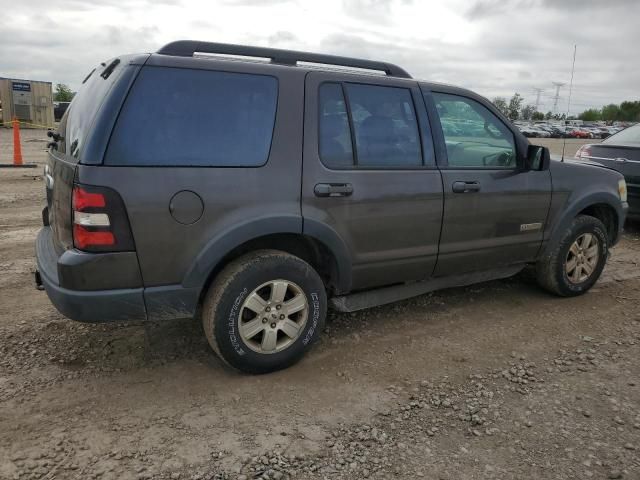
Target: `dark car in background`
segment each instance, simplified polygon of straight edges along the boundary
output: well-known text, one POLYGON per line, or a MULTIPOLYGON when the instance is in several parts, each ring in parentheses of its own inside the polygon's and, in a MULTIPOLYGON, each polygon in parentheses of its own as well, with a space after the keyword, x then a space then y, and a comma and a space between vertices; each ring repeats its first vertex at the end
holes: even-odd
POLYGON ((618 171, 624 175, 627 185, 629 209, 629 217, 640 218, 640 124, 637 124, 608 137, 599 144, 584 144, 576 153, 576 158, 580 160, 586 160, 598 163, 618 171))
POLYGON ((64 114, 69 106, 71 102, 61 101, 57 101, 55 102, 54 103, 54 119, 59 122, 62 118, 64 114))

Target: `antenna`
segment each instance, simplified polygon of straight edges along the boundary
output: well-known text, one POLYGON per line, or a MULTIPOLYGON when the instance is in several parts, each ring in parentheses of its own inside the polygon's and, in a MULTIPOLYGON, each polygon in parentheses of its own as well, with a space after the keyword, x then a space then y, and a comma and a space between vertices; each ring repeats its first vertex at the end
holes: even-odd
POLYGON ((561 87, 565 85, 566 85, 566 83, 560 82, 552 82, 552 83, 556 88, 556 93, 554 97, 553 110, 554 116, 557 112, 557 109, 559 97, 559 92, 561 87))
MULTIPOLYGON (((575 68, 575 64, 577 48, 577 44, 574 44, 573 62, 572 67, 569 94, 567 109, 567 113, 565 119, 565 126, 569 116, 570 110, 572 90, 573 81, 575 68)), ((564 158, 566 143, 566 134, 563 139, 563 144, 562 157, 561 161, 564 162, 564 158)))

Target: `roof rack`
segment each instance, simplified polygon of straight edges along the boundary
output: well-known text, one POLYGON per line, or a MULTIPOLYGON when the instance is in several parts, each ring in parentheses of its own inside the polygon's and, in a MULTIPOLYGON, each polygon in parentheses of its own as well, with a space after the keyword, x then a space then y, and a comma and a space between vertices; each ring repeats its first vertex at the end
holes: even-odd
POLYGON ((345 57, 280 49, 237 45, 186 40, 180 40, 168 44, 159 49, 157 54, 191 57, 197 52, 204 53, 250 57, 269 58, 271 63, 296 66, 298 62, 304 62, 357 68, 362 69, 375 70, 383 72, 388 76, 403 78, 412 78, 410 74, 400 67, 390 63, 345 57))

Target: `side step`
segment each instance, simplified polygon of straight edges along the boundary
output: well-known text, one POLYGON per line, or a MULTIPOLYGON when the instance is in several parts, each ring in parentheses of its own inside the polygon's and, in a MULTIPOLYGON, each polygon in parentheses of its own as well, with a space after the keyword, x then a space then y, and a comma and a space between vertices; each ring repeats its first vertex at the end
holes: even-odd
POLYGON ((340 312, 351 312, 395 302, 424 294, 429 292, 446 288, 460 287, 488 281, 511 277, 523 269, 525 265, 521 264, 512 266, 480 272, 451 276, 434 278, 422 281, 390 286, 351 294, 343 296, 337 296, 330 299, 330 304, 332 308, 340 312))

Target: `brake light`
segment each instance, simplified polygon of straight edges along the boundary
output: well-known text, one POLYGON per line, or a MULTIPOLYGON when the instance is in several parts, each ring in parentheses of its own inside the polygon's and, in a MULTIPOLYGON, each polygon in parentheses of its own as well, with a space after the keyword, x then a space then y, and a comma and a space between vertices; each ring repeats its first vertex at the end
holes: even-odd
POLYGON ((579 148, 575 155, 575 158, 579 159, 585 157, 590 157, 591 155, 591 145, 587 144, 585 144, 579 148))
POLYGON ((101 193, 92 193, 88 192, 84 189, 82 187, 76 186, 73 191, 73 207, 74 211, 82 211, 90 207, 102 208, 105 207, 106 203, 104 195, 101 193))
POLYGON ((106 212, 107 202, 104 194, 99 192, 92 192, 80 186, 75 186, 73 190, 72 200, 73 218, 73 241, 76 248, 83 250, 101 249, 105 247, 113 246, 117 243, 115 236, 111 230, 111 224, 109 216, 106 212))
POLYGON ((90 247, 115 245, 116 242, 115 237, 111 231, 91 231, 78 224, 74 224, 73 230, 74 246, 79 249, 84 250, 90 247))

